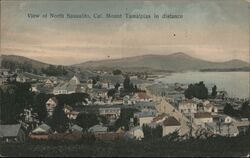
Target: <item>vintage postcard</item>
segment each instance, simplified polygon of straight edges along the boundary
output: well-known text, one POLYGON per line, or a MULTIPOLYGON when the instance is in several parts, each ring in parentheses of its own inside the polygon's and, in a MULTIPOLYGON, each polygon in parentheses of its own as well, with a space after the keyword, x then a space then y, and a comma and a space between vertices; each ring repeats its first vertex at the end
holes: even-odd
POLYGON ((249 157, 250 152, 249 137, 249 130, 250 108, 249 101, 250 65, 249 51, 250 35, 250 0, 89 0, 0 0, 0 122, 0 156, 41 157, 183 157, 249 157))

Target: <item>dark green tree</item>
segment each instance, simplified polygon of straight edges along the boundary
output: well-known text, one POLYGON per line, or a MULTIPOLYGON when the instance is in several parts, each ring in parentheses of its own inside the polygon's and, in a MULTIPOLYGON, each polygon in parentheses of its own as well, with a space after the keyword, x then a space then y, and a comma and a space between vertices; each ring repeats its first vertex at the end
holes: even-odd
POLYGON ((108 97, 110 97, 114 96, 115 92, 116 94, 116 89, 110 89, 107 93, 108 97))
POLYGON ((115 84, 115 88, 117 91, 120 86, 120 84, 118 83, 115 84))
POLYGON ((89 127, 90 128, 92 126, 99 124, 99 120, 97 116, 97 115, 89 113, 79 113, 76 119, 76 124, 82 127, 84 131, 87 131, 89 127))
POLYGON ((163 132, 162 126, 159 125, 154 128, 152 128, 147 125, 143 125, 143 131, 145 140, 146 139, 150 139, 161 138, 162 136, 162 130, 163 132))
POLYGON ((51 126, 51 128, 59 133, 63 133, 66 132, 66 131, 69 127, 69 120, 63 110, 62 106, 60 106, 60 103, 58 107, 57 105, 53 113, 52 118, 48 118, 46 122, 47 124, 51 126))
POLYGON ((217 93, 217 89, 216 84, 215 86, 213 86, 211 95, 214 99, 216 97, 217 93))
POLYGON ((124 88, 124 90, 129 91, 130 85, 130 79, 128 75, 127 75, 124 80, 123 84, 124 88))
POLYGON ((23 111, 25 107, 26 108, 33 103, 32 102, 33 96, 32 98, 33 93, 31 91, 31 85, 28 83, 20 83, 14 82, 14 83, 0 87, 0 98, 1 96, 0 103, 0 118, 3 123, 8 124, 17 123, 20 115, 23 111))
POLYGON ((197 83, 193 85, 194 84, 190 84, 186 90, 185 90, 184 94, 186 98, 190 99, 194 97, 198 98, 199 99, 207 99, 208 97, 208 90, 205 86, 205 85, 202 81, 198 83, 197 83))
POLYGON ((33 107, 34 111, 35 112, 39 115, 38 116, 39 121, 43 121, 45 120, 47 116, 46 103, 49 99, 50 98, 54 96, 50 94, 38 93, 39 94, 35 94, 33 97, 32 109, 33 107))
POLYGON ((250 108, 249 101, 245 101, 242 105, 240 109, 240 114, 241 112, 242 117, 249 118, 250 120, 250 108))
POLYGON ((114 128, 115 130, 119 128, 120 127, 125 127, 126 130, 130 129, 129 128, 130 121, 131 120, 129 119, 134 117, 134 113, 140 111, 134 108, 127 108, 125 109, 121 109, 121 113, 119 118, 115 123, 114 128))
POLYGON ((230 116, 234 116, 233 117, 238 115, 236 110, 230 105, 232 104, 227 103, 226 104, 223 110, 224 113, 230 116))
POLYGON ((122 74, 122 71, 118 69, 117 69, 113 71, 113 75, 118 75, 122 74))

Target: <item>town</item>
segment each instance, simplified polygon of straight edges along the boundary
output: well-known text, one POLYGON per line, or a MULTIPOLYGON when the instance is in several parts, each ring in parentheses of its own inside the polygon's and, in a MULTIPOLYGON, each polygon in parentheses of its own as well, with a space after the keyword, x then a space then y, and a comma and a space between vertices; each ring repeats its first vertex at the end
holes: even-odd
POLYGON ((111 71, 98 70, 90 72, 93 75, 86 76, 77 69, 72 69, 72 75, 68 77, 46 75, 42 75, 26 72, 22 69, 12 69, 1 68, 1 130, 0 137, 2 142, 24 142, 32 140, 35 141, 68 140, 75 141, 85 139, 89 139, 105 141, 124 140, 129 140, 140 141, 152 138, 163 138, 177 133, 182 140, 200 137, 204 139, 217 136, 235 137, 241 134, 246 134, 249 130, 249 98, 241 99, 228 97, 226 91, 217 90, 216 85, 208 89, 201 80, 201 82, 188 85, 180 83, 166 84, 153 82, 153 79, 160 76, 140 73, 123 72, 118 69, 111 71))

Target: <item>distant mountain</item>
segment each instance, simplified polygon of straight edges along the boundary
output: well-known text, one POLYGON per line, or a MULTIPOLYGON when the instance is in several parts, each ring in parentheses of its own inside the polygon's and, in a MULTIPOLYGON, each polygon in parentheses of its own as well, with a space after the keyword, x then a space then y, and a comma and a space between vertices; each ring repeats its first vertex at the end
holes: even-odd
MULTIPOLYGON (((230 71, 231 69, 235 71, 244 69, 245 70, 249 70, 249 63, 239 60, 232 60, 224 62, 213 62, 200 59, 192 57, 184 53, 176 53, 168 55, 144 55, 140 56, 123 58, 119 59, 114 59, 95 61, 90 61, 79 64, 72 65, 67 68, 68 74, 71 75, 75 73, 75 71, 71 72, 70 69, 79 68, 83 70, 96 69, 110 70, 111 69, 119 69, 131 71, 149 71, 153 72, 170 71, 170 72, 175 71, 179 72, 180 71, 185 71, 212 70, 210 71, 217 70, 225 70, 230 71)), ((0 64, 4 60, 10 61, 21 64, 27 63, 31 63, 33 69, 37 69, 40 73, 41 68, 47 68, 50 64, 45 63, 25 57, 13 55, 0 55, 0 64)), ((87 72, 83 72, 84 74, 87 72)))
POLYGON ((250 66, 248 67, 235 68, 223 69, 202 69, 199 71, 204 72, 230 72, 235 71, 240 72, 238 71, 245 72, 250 72, 250 66))
POLYGON ((249 63, 239 60, 232 60, 224 62, 213 62, 200 59, 192 57, 184 53, 179 52, 181 53, 176 53, 168 55, 145 55, 133 57, 124 58, 120 59, 100 60, 101 61, 90 61, 79 64, 73 65, 74 66, 80 68, 96 69, 97 68, 109 68, 134 69, 132 68, 141 69, 139 68, 145 69, 147 68, 153 70, 179 71, 189 71, 205 69, 231 69, 245 67, 249 67, 249 63))
POLYGON ((35 60, 25 57, 21 56, 13 55, 1 55, 0 58, 0 62, 1 60, 0 64, 2 65, 2 61, 4 60, 7 61, 16 62, 14 63, 25 64, 23 63, 28 62, 33 65, 31 66, 36 69, 38 69, 45 68, 49 66, 49 64, 45 63, 35 60))
POLYGON ((0 57, 0 61, 1 67, 9 69, 12 71, 15 71, 16 69, 20 69, 24 72, 25 72, 37 75, 44 75, 51 76, 64 77, 68 78, 73 76, 75 72, 70 69, 66 66, 62 66, 49 64, 45 63, 32 59, 20 56, 12 55, 1 55, 0 57))

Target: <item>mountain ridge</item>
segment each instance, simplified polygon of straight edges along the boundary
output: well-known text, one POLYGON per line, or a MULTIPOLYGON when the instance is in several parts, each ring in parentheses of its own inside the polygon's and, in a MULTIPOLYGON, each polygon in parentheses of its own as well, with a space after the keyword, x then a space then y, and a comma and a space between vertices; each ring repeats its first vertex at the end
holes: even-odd
MULTIPOLYGON (((67 67, 75 67, 84 69, 113 68, 131 69, 135 68, 140 69, 140 68, 145 69, 147 68, 153 70, 180 71, 190 71, 195 70, 193 71, 204 69, 228 69, 245 67, 249 67, 249 63, 238 59, 234 59, 222 62, 218 62, 210 61, 205 60, 190 56, 185 53, 181 52, 171 54, 167 55, 160 55, 150 54, 131 57, 128 57, 116 59, 108 59, 93 61, 87 61, 82 63, 70 65, 67 67)), ((21 62, 30 61, 34 65, 39 68, 43 68, 47 67, 53 64, 46 63, 33 59, 21 56, 13 55, 1 55, 0 58, 1 60, 4 59, 15 61, 20 63, 21 62)))
POLYGON ((176 71, 187 71, 192 70, 209 69, 216 69, 214 68, 222 69, 239 68, 244 67, 248 67, 249 63, 243 61, 238 59, 233 59, 228 61, 220 62, 209 61, 193 57, 186 54, 182 52, 179 52, 168 55, 155 55, 151 54, 139 56, 122 58, 118 59, 108 59, 96 61, 89 61, 78 64, 72 65, 73 66, 80 68, 91 68, 112 67, 124 68, 139 67, 143 67, 143 68, 147 67, 153 69, 161 70, 176 71))

